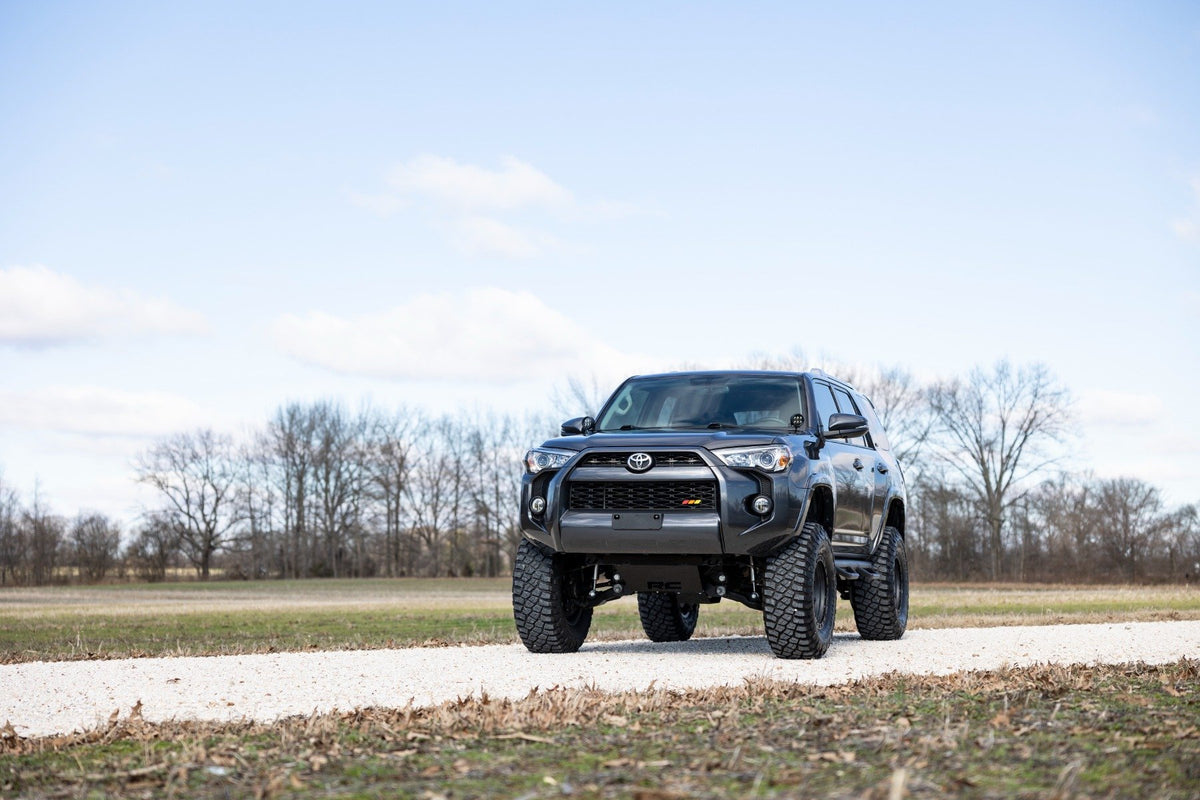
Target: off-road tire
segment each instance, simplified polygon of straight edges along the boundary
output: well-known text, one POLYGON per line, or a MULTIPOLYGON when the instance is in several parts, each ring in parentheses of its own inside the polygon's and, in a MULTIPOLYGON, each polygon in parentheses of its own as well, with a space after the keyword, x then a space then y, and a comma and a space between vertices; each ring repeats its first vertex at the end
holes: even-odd
POLYGON ((698 619, 699 603, 680 603, 678 595, 666 593, 639 592, 637 596, 639 613, 643 629, 648 638, 655 642, 675 642, 686 641, 693 635, 698 619))
POLYGON ((774 555, 767 558, 763 579, 764 625, 768 642, 775 656, 788 659, 815 659, 824 655, 832 639, 837 599, 837 577, 832 546, 825 530, 820 524, 809 522, 803 526, 799 536, 774 555))
POLYGON ((572 596, 560 557, 545 551, 529 540, 523 539, 519 545, 513 571, 513 606, 515 623, 520 637, 527 649, 536 653, 565 653, 577 651, 585 640, 591 625, 593 608, 579 604, 572 596))
POLYGON ((850 597, 857 629, 864 640, 899 640, 906 630, 909 600, 909 571, 904 540, 898 529, 889 526, 885 529, 871 564, 879 575, 878 579, 859 578, 851 583, 850 597))

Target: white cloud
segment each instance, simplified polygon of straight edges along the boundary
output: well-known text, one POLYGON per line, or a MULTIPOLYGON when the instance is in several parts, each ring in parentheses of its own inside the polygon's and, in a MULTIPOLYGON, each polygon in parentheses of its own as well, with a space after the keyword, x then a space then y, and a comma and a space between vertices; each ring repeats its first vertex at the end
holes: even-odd
POLYGON ((1190 214, 1183 218, 1177 219, 1172 222, 1173 231, 1181 238, 1193 242, 1200 242, 1200 177, 1191 179, 1190 183, 1194 196, 1194 202, 1190 214))
POLYGON ((467 255, 492 255, 513 259, 531 258, 541 254, 548 248, 555 246, 557 242, 553 237, 545 233, 524 231, 493 218, 473 215, 456 220, 452 225, 453 244, 467 255))
POLYGON ((460 162, 451 158, 427 154, 393 166, 387 173, 385 190, 377 193, 347 192, 348 202, 384 218, 403 212, 416 214, 446 237, 449 244, 464 254, 475 256, 498 256, 510 259, 534 259, 562 246, 561 237, 551 234, 571 225, 616 221, 642 212, 631 204, 611 201, 578 202, 570 191, 533 165, 511 156, 502 157, 498 169, 460 162))
POLYGON ((530 293, 478 287, 461 294, 426 294, 388 311, 346 318, 321 312, 279 317, 271 328, 278 349, 300 360, 340 372, 398 379, 457 380, 500 384, 580 371, 581 366, 599 375, 626 375, 645 367, 646 360, 614 350, 530 293))
POLYGON ((0 391, 0 425, 11 426, 23 430, 42 430, 92 436, 153 437, 191 428, 203 423, 204 415, 199 407, 187 399, 164 393, 135 393, 95 386, 51 386, 29 391, 0 391))
POLYGON ((160 333, 178 334, 201 333, 207 331, 207 323, 201 315, 162 298, 147 297, 129 290, 114 290, 83 285, 70 276, 57 273, 43 266, 0 268, 0 343, 37 346, 69 343, 115 336, 160 333))
POLYGON ((496 170, 458 162, 450 158, 431 155, 422 155, 392 168, 388 177, 388 184, 403 194, 427 197, 460 209, 488 209, 511 210, 533 207, 551 208, 569 206, 572 202, 572 194, 534 166, 510 156, 502 157, 500 169, 496 170))

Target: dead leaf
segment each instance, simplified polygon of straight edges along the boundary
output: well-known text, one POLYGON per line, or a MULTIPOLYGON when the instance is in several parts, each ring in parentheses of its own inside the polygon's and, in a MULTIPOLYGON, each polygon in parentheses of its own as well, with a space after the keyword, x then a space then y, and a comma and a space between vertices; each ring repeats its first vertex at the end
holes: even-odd
POLYGON ((498 735, 492 738, 500 740, 519 740, 552 745, 557 743, 554 740, 544 737, 518 732, 514 733, 498 735))

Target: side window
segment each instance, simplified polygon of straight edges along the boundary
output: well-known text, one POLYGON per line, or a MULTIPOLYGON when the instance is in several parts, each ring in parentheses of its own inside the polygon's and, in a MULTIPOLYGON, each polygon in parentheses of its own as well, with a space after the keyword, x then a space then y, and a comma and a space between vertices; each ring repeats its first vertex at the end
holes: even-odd
POLYGON ((857 396, 856 400, 861 413, 869 422, 871 439, 877 449, 885 451, 890 450, 890 443, 886 436, 883 426, 878 417, 872 404, 868 398, 857 396))
POLYGON ((829 418, 831 414, 837 413, 838 409, 830 388, 828 384, 814 382, 812 385, 815 398, 817 417, 821 430, 827 430, 829 418))
MULTIPOLYGON (((835 387, 834 392, 840 412, 848 414, 860 414, 860 412, 853 403, 850 396, 846 391, 835 387)), ((847 443, 857 446, 864 447, 868 446, 865 436, 851 439, 846 439, 847 443)))

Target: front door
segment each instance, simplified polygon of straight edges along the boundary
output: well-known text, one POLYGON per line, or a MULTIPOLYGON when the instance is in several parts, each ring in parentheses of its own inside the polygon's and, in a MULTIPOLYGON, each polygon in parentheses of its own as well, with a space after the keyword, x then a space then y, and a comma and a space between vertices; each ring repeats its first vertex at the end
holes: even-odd
MULTIPOLYGON (((824 449, 825 456, 830 459, 835 473, 835 501, 834 530, 830 533, 835 543, 864 545, 868 536, 875 488, 874 453, 858 441, 827 440, 824 449)), ((822 429, 827 429, 829 416, 841 410, 834 398, 834 391, 830 384, 814 380, 813 385, 817 413, 822 429)), ((852 406, 845 413, 857 413, 852 406)))
POLYGON ((865 544, 867 540, 857 537, 870 537, 869 528, 875 490, 874 459, 861 448, 830 439, 824 448, 833 465, 836 483, 836 506, 833 537, 834 542, 865 544))

